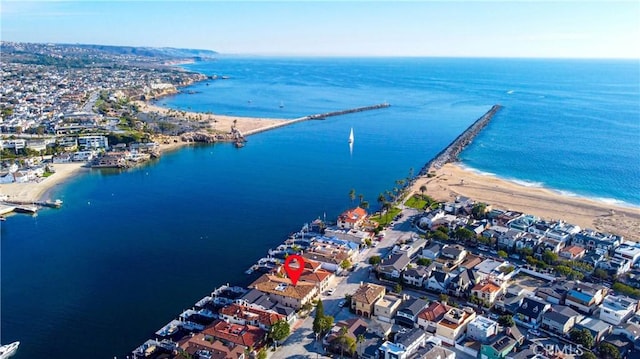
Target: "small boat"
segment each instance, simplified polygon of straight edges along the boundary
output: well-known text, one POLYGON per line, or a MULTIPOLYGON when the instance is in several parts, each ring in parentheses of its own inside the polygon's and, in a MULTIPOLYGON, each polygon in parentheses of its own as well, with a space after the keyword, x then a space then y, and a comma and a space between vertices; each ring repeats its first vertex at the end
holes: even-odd
POLYGON ((0 346, 0 359, 5 359, 10 357, 15 354, 17 350, 20 343, 21 342, 17 341, 10 344, 0 346))
POLYGON ((349 142, 351 145, 354 141, 354 136, 353 129, 352 127, 350 133, 349 138, 349 142))

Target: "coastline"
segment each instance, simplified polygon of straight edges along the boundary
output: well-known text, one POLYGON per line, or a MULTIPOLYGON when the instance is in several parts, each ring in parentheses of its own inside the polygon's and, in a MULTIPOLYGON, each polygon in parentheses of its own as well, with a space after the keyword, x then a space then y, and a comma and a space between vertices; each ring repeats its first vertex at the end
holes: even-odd
POLYGON ((629 207, 601 202, 583 197, 566 195, 549 189, 538 187, 530 187, 490 175, 482 174, 464 167, 459 163, 448 163, 439 168, 432 167, 428 170, 436 175, 430 178, 424 175, 417 177, 411 188, 411 193, 421 194, 420 187, 424 184, 427 189, 424 193, 439 201, 451 201, 457 196, 464 196, 480 202, 484 202, 491 205, 495 208, 519 211, 538 216, 545 219, 561 219, 569 223, 575 224, 581 227, 620 235, 629 240, 640 241, 640 208, 629 207))
POLYGON ((14 183, 2 184, 0 188, 0 195, 6 195, 9 201, 23 201, 30 202, 50 200, 55 200, 55 198, 50 198, 51 194, 55 190, 57 186, 61 185, 67 182, 71 179, 80 174, 89 172, 91 168, 85 167, 85 163, 77 162, 73 163, 52 164, 56 172, 50 176, 42 179, 40 182, 14 183))

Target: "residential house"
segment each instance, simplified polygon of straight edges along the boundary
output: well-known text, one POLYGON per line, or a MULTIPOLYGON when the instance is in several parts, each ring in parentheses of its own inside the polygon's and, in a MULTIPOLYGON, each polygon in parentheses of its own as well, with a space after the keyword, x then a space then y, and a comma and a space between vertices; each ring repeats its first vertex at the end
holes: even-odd
POLYGON ((585 318, 576 324, 575 329, 588 329, 591 333, 594 339, 595 343, 598 343, 606 336, 612 331, 612 326, 608 323, 601 320, 589 317, 585 317, 585 318))
POLYGON ((315 284, 307 282, 299 282, 294 286, 289 278, 282 278, 275 275, 265 274, 249 285, 249 288, 256 289, 269 296, 270 299, 281 304, 298 310, 306 304, 311 302, 319 293, 315 284))
POLYGON ((497 243, 499 247, 508 249, 512 249, 524 234, 525 233, 521 231, 500 226, 493 226, 490 230, 495 228, 506 229, 506 231, 502 231, 497 238, 497 243))
POLYGON ((242 306, 248 306, 268 311, 271 311, 284 316, 291 325, 297 318, 295 309, 281 304, 271 299, 268 294, 266 294, 255 289, 251 289, 235 302, 242 306))
POLYGON ((406 253, 401 253, 397 254, 394 254, 388 257, 389 258, 382 259, 381 263, 377 266, 377 270, 379 274, 389 279, 399 279, 401 275, 402 271, 404 271, 410 262, 410 258, 408 257, 406 253))
POLYGON ((436 336, 449 345, 453 345, 465 335, 468 323, 476 317, 476 313, 472 308, 464 307, 463 309, 455 308, 450 308, 444 316, 443 319, 438 322, 436 326, 436 336))
POLYGON ((340 270, 340 264, 345 260, 352 261, 357 252, 348 246, 329 242, 314 241, 307 250, 302 253, 302 256, 306 259, 320 262, 323 269, 333 272, 340 270))
POLYGON ((439 270, 433 270, 430 275, 429 279, 425 282, 425 286, 427 289, 435 291, 441 293, 446 293, 448 284, 449 284, 451 277, 449 273, 439 270))
POLYGON ((557 283, 550 285, 543 286, 536 288, 535 292, 535 296, 539 297, 549 303, 554 304, 564 304, 565 299, 567 292, 573 288, 573 282, 569 282, 567 283, 557 283))
POLYGON ((219 318, 229 323, 244 325, 250 325, 258 327, 266 331, 269 331, 272 325, 281 320, 286 320, 286 316, 273 312, 253 307, 240 305, 235 303, 233 303, 220 309, 219 314, 219 318))
POLYGON ((479 299, 483 301, 485 306, 490 307, 494 304, 497 298, 501 295, 503 291, 500 286, 496 285, 489 281, 484 281, 477 284, 472 288, 471 293, 479 299))
POLYGON ((381 298, 375 302, 374 307, 374 316, 379 320, 387 323, 391 323, 398 309, 402 303, 402 298, 396 296, 390 295, 386 295, 381 298))
POLYGON ((245 349, 252 348, 257 349, 262 347, 265 343, 267 335, 267 332, 257 327, 249 325, 243 325, 228 323, 222 320, 218 320, 205 328, 202 333, 207 337, 219 340, 225 343, 232 343, 245 349))
POLYGON ((527 295, 523 294, 513 294, 509 292, 503 296, 499 297, 495 302, 495 308, 503 312, 515 315, 520 306, 527 295))
POLYGON ((604 261, 600 261, 596 267, 600 269, 606 270, 610 276, 616 277, 621 275, 627 272, 631 269, 631 264, 630 260, 620 257, 614 257, 604 261))
POLYGON ((509 262, 503 261, 499 261, 492 259, 486 259, 481 263, 474 267, 475 274, 476 278, 480 281, 490 281, 499 286, 500 286, 506 281, 514 275, 513 272, 508 273, 507 267, 511 267, 510 266, 509 262))
POLYGON ((426 343, 424 347, 419 349, 416 354, 416 358, 425 359, 456 359, 456 353, 442 346, 431 343, 426 343))
POLYGON ((591 250, 599 249, 607 252, 611 251, 620 245, 623 239, 623 238, 617 235, 602 233, 589 229, 585 229, 574 235, 572 240, 572 244, 591 250))
POLYGON ((566 247, 559 252, 559 256, 568 260, 576 260, 582 258, 586 254, 586 250, 582 247, 574 245, 573 245, 566 247))
POLYGON ((391 252, 395 254, 398 253, 406 253, 409 258, 413 258, 416 254, 421 252, 424 248, 427 242, 427 240, 423 238, 419 238, 404 244, 394 246, 391 252))
POLYGON ((629 339, 623 335, 610 334, 603 338, 602 342, 610 344, 617 348, 621 358, 630 358, 639 355, 636 353, 634 353, 635 347, 635 341, 629 339))
POLYGON ((525 297, 519 307, 516 311, 516 315, 514 316, 514 320, 518 322, 524 326, 530 328, 538 328, 542 322, 542 317, 545 312, 551 307, 551 305, 535 297, 525 297))
POLYGON ((379 349, 379 359, 407 359, 417 352, 420 347, 424 345, 427 335, 425 332, 417 328, 416 328, 403 332, 397 333, 393 343, 388 341, 384 342, 379 349))
POLYGON ((422 257, 434 260, 440 255, 440 253, 442 246, 438 243, 432 242, 432 243, 424 248, 422 252, 422 257))
POLYGON ((105 136, 101 136, 97 135, 95 136, 79 136, 77 139, 78 147, 82 150, 86 151, 97 150, 102 149, 100 150, 105 150, 109 148, 108 142, 108 138, 105 136))
POLYGON ((612 334, 625 336, 629 340, 634 342, 635 350, 640 350, 640 326, 636 323, 627 322, 613 328, 612 334))
POLYGON ((483 359, 499 359, 506 358, 517 346, 522 344, 523 337, 517 329, 518 328, 514 326, 506 329, 505 333, 498 334, 489 344, 482 344, 479 357, 483 359))
POLYGON ((524 233, 516 242, 515 246, 517 250, 529 249, 533 250, 542 243, 542 237, 536 234, 530 233, 524 233))
POLYGON ((420 228, 424 228, 433 229, 438 220, 443 219, 445 216, 445 211, 441 209, 435 209, 428 213, 424 216, 420 218, 419 222, 419 226, 420 228))
POLYGON ((603 300, 606 293, 606 288, 602 286, 595 284, 581 282, 577 282, 574 287, 568 291, 565 300, 565 305, 570 307, 583 313, 591 314, 603 300))
POLYGON ((433 265, 429 267, 423 266, 418 266, 414 268, 409 268, 404 271, 402 275, 404 282, 410 285, 418 287, 423 287, 425 280, 428 279, 433 265))
POLYGON ((374 305, 379 299, 384 297, 386 291, 384 286, 377 285, 372 283, 361 283, 356 291, 351 298, 351 309, 358 315, 366 318, 370 317, 374 312, 374 305))
POLYGON ((600 308, 600 312, 599 319, 614 325, 619 325, 623 323, 628 319, 636 312, 640 309, 638 305, 638 300, 633 299, 625 296, 617 296, 609 295, 604 299, 600 308))
POLYGON ((341 331, 345 331, 345 335, 357 341, 359 336, 364 336, 367 332, 368 324, 360 318, 352 318, 346 320, 340 321, 335 324, 331 330, 327 333, 323 339, 323 346, 332 352, 340 353, 339 346, 336 341, 341 335, 341 331))
POLYGON ((344 229, 352 229, 360 227, 360 226, 366 218, 367 214, 366 210, 360 207, 357 207, 346 211, 339 215, 337 221, 337 227, 344 229))
POLYGON ((501 226, 508 227, 508 223, 519 217, 523 215, 521 212, 511 211, 503 211, 495 209, 488 214, 488 217, 491 221, 492 225, 497 225, 501 226))
POLYGON ((412 328, 417 326, 417 321, 418 315, 428 304, 425 300, 417 298, 407 298, 401 305, 398 310, 395 317, 395 323, 407 327, 412 328))
POLYGON ((615 249, 614 254, 615 257, 622 258, 629 260, 633 265, 637 262, 640 257, 640 247, 634 246, 627 244, 623 244, 615 249))
POLYGON ((563 335, 568 334, 577 322, 581 321, 584 317, 579 313, 569 307, 562 305, 552 305, 548 311, 544 313, 541 327, 547 330, 563 335))
POLYGON ((440 258, 446 261, 449 261, 457 265, 461 263, 464 259, 468 252, 463 247, 459 246, 454 246, 446 245, 441 249, 440 258))
POLYGON ((434 301, 429 304, 430 305, 419 312, 417 320, 418 327, 422 329, 431 333, 435 333, 436 329, 437 323, 444 318, 444 315, 449 311, 450 307, 443 303, 434 301))
POLYGON ((470 321, 467 327, 467 337, 470 339, 479 341, 485 343, 489 342, 491 337, 498 334, 499 326, 497 322, 488 318, 481 316, 477 316, 474 320, 470 321))
POLYGON ((538 220, 528 227, 527 232, 535 234, 542 236, 546 236, 546 235, 552 228, 553 224, 542 220, 538 220))
MULTIPOLYGON (((193 358, 202 358, 200 357, 215 359, 243 359, 247 358, 244 347, 233 343, 225 343, 219 340, 213 340, 213 338, 203 333, 198 333, 185 338, 178 343, 179 350, 193 358)), ((180 356, 175 358, 181 358, 180 356)))
POLYGON ((558 253, 564 248, 565 244, 562 242, 555 239, 550 238, 542 237, 539 244, 538 250, 540 253, 544 253, 544 251, 548 250, 554 253, 558 253))
POLYGON ((513 219, 508 222, 508 228, 519 230, 523 232, 530 232, 527 230, 535 224, 535 223, 539 221, 538 217, 531 215, 526 214, 513 219))
POLYGON ((456 297, 465 297, 469 296, 472 288, 477 283, 477 279, 474 271, 470 269, 465 269, 467 270, 462 270, 450 280, 448 288, 447 293, 456 297))

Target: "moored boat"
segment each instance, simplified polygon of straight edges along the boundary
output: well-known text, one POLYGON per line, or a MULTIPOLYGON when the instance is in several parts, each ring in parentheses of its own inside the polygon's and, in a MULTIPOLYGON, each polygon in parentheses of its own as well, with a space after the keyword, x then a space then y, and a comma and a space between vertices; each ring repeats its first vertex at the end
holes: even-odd
POLYGON ((17 350, 20 343, 21 342, 17 341, 10 344, 0 346, 0 359, 5 359, 10 357, 14 355, 17 350))

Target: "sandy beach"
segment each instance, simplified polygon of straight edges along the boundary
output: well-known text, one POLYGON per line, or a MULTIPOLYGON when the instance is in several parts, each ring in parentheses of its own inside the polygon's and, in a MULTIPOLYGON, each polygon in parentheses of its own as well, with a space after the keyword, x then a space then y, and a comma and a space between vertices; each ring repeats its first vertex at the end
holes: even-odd
POLYGON ((49 197, 52 191, 55 187, 64 183, 75 175, 89 171, 91 169, 84 167, 84 163, 65 163, 61 164, 52 164, 56 172, 48 177, 44 178, 39 182, 0 184, 0 196, 8 196, 8 200, 23 201, 56 200, 49 197))
MULTIPOLYGON (((184 118, 202 118, 199 122, 206 122, 211 124, 211 128, 217 131, 225 132, 229 132, 235 121, 235 127, 245 135, 247 135, 274 127, 281 126, 291 120, 274 118, 259 118, 247 117, 231 116, 193 112, 185 112, 184 118)), ((140 112, 157 113, 163 116, 167 116, 170 111, 176 111, 137 100, 136 104, 140 112)))
POLYGON ((584 228, 590 228, 604 232, 622 235, 626 239, 640 241, 640 209, 615 205, 579 197, 567 196, 544 188, 528 187, 487 175, 482 175, 464 168, 457 164, 450 163, 435 171, 436 176, 431 178, 424 176, 417 179, 412 188, 413 192, 420 193, 419 187, 426 185, 427 189, 426 194, 439 201, 450 201, 459 195, 490 204, 495 208, 515 210, 538 216, 545 219, 561 219, 584 228))

